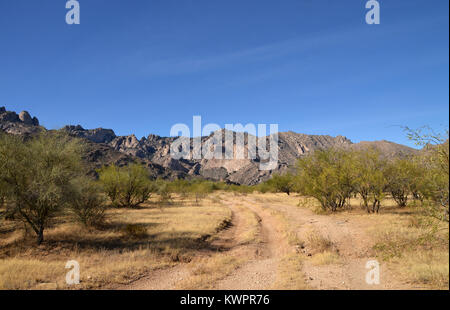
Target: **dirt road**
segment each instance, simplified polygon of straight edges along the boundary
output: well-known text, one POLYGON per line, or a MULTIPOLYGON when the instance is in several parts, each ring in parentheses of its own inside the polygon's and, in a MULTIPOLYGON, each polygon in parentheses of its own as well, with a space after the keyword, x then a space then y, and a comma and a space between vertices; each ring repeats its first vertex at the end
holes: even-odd
MULTIPOLYGON (((215 239, 211 241, 212 247, 230 256, 247 258, 238 268, 221 278, 210 277, 215 281, 209 285, 213 289, 234 290, 252 290, 277 289, 276 284, 280 279, 279 271, 283 258, 290 254, 295 253, 301 256, 301 270, 308 289, 406 289, 410 288, 407 284, 393 276, 387 267, 380 265, 380 285, 368 285, 365 280, 367 272, 366 265, 367 261, 375 259, 372 252, 372 240, 366 231, 364 221, 357 218, 351 218, 345 219, 338 217, 326 215, 318 215, 307 209, 290 205, 286 205, 281 202, 267 202, 259 200, 252 196, 240 196, 236 198, 223 198, 223 204, 230 208, 233 213, 232 225, 217 235, 215 239), (317 264, 312 261, 312 249, 306 245, 299 246, 289 242, 288 235, 294 233, 299 240, 306 240, 312 230, 329 240, 332 245, 333 250, 339 258, 337 262, 322 264, 317 264), (249 242, 243 242, 242 237, 251 229, 248 217, 252 215, 257 219, 255 237, 249 242)), ((137 290, 142 289, 156 290, 161 289, 177 289, 179 284, 191 276, 192 270, 190 264, 180 264, 175 267, 158 271, 128 285, 117 287, 119 289, 137 290)), ((203 253, 198 253, 205 258, 211 257, 203 253)))

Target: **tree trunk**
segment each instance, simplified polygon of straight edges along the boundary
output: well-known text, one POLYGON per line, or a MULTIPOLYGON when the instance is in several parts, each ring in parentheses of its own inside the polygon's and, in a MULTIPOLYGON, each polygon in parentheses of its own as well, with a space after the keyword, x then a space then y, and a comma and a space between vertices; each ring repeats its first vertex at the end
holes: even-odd
POLYGON ((37 235, 37 245, 41 245, 44 240, 44 228, 42 227, 40 227, 38 232, 37 235))

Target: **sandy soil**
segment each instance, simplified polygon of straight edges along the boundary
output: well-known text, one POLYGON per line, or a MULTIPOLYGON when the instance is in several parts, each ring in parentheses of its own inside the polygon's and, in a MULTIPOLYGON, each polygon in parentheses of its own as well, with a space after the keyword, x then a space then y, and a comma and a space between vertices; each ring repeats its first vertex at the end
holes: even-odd
MULTIPOLYGON (((248 255, 252 253, 248 261, 229 275, 213 284, 213 289, 234 290, 258 290, 274 288, 277 277, 277 269, 282 257, 289 253, 296 251, 304 257, 302 268, 308 288, 315 289, 411 289, 407 284, 393 276, 386 266, 380 265, 381 276, 379 285, 367 285, 365 279, 367 271, 365 262, 375 259, 371 250, 373 245, 372 240, 366 232, 366 223, 359 217, 344 218, 339 216, 317 215, 308 209, 280 203, 260 202, 252 196, 228 198, 222 202, 231 209, 233 213, 232 226, 219 233, 212 243, 212 247, 229 255, 248 255), (300 239, 306 238, 306 235, 312 228, 332 241, 334 249, 339 256, 339 264, 314 265, 310 260, 311 255, 307 246, 302 249, 288 244, 281 220, 272 214, 271 210, 281 213, 288 222, 291 230, 295 232, 300 239), (258 241, 248 244, 239 243, 239 238, 246 228, 240 211, 244 207, 253 212, 259 219, 258 241)), ((137 290, 142 289, 154 290, 163 289, 175 289, 178 282, 187 278, 190 274, 189 264, 182 264, 175 267, 158 271, 128 285, 117 287, 117 289, 137 290)), ((207 253, 199 253, 199 255, 207 256, 207 253)))

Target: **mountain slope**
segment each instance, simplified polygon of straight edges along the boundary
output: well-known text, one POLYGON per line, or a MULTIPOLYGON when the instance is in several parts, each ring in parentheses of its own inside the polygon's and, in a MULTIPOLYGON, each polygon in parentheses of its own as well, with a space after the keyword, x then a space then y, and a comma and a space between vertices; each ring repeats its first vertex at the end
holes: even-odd
MULTIPOLYGON (((231 134, 233 138, 233 159, 194 159, 192 155, 193 151, 193 138, 189 139, 191 147, 190 157, 186 159, 173 159, 170 154, 170 145, 179 137, 162 137, 155 135, 150 135, 139 140, 134 135, 126 136, 117 136, 113 130, 100 128, 94 129, 85 129, 79 126, 66 126, 61 129, 72 136, 84 139, 87 143, 88 148, 86 159, 90 164, 92 173, 103 165, 115 164, 124 165, 133 161, 141 162, 147 166, 153 177, 174 178, 192 178, 196 177, 239 184, 253 185, 269 179, 272 173, 285 171, 294 166, 298 158, 318 149, 337 148, 345 148, 358 150, 372 147, 376 147, 387 156, 402 156, 414 153, 414 149, 388 141, 380 141, 353 143, 345 137, 341 136, 334 137, 326 135, 309 135, 290 132, 281 132, 278 136, 278 162, 275 169, 269 171, 261 170, 260 165, 263 161, 259 155, 259 145, 269 145, 269 137, 256 138, 247 134, 242 135, 237 133, 224 130, 219 132, 222 136, 221 151, 225 149, 225 134, 231 134), (256 158, 247 157, 249 146, 248 141, 251 137, 258 142, 256 149, 256 158), (244 158, 236 159, 238 151, 243 151, 244 158)), ((33 118, 26 112, 22 112, 18 115, 14 112, 8 111, 4 108, 0 108, 0 130, 12 134, 27 135, 36 133, 46 128, 39 126, 38 118, 33 118)), ((215 138, 214 134, 201 138, 202 149, 213 149, 215 138)))

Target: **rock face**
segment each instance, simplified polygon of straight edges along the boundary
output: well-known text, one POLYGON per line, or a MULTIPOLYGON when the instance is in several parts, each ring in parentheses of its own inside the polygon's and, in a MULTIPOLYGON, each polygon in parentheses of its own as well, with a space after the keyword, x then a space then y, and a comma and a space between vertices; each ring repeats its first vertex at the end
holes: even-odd
MULTIPOLYGON (((115 164, 121 166, 136 161, 146 165, 153 177, 174 178, 201 178, 240 184, 253 185, 269 179, 274 172, 283 172, 293 168, 298 158, 318 149, 336 148, 359 149, 375 147, 387 156, 399 156, 414 153, 414 149, 387 141, 382 141, 353 143, 345 137, 341 136, 334 137, 326 135, 309 135, 292 132, 283 132, 278 134, 278 161, 273 169, 268 171, 260 169, 260 164, 264 162, 260 155, 260 151, 265 149, 269 142, 269 137, 263 137, 257 138, 248 134, 242 135, 225 130, 221 130, 222 140, 216 141, 214 134, 200 139, 202 149, 211 151, 218 142, 221 153, 225 150, 225 135, 232 135, 232 151, 228 153, 232 159, 194 159, 193 139, 185 138, 190 145, 190 150, 188 158, 176 159, 171 157, 170 146, 178 137, 162 137, 155 135, 150 135, 139 140, 135 135, 123 136, 116 136, 113 130, 100 128, 88 130, 78 126, 65 126, 62 130, 75 137, 81 138, 86 140, 88 147, 85 157, 91 168, 91 173, 95 175, 97 169, 105 165, 115 164), (248 158, 249 139, 257 140, 256 154, 255 158, 248 158), (239 152, 245 154, 244 158, 236 158, 239 152)), ((32 118, 25 110, 18 115, 0 107, 0 130, 8 133, 21 135, 32 134, 45 129, 39 126, 39 122, 36 118, 32 118)))
POLYGON ((33 134, 40 131, 39 122, 36 117, 32 118, 28 112, 22 111, 19 115, 11 111, 7 111, 5 107, 0 107, 0 130, 11 134, 22 135, 26 135, 33 134))
POLYGON ((82 126, 78 125, 76 126, 65 126, 62 130, 67 132, 71 135, 87 139, 93 142, 98 143, 110 143, 116 136, 113 130, 100 128, 89 130, 84 129, 82 126))
POLYGON ((33 125, 33 121, 30 115, 27 111, 22 111, 21 113, 20 111, 19 117, 20 121, 21 121, 25 124, 29 125, 33 125))

